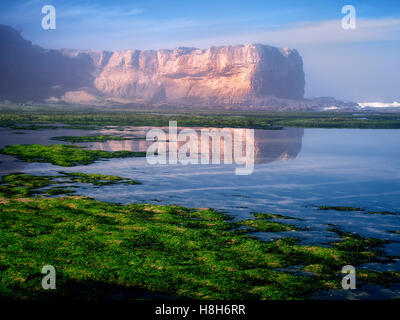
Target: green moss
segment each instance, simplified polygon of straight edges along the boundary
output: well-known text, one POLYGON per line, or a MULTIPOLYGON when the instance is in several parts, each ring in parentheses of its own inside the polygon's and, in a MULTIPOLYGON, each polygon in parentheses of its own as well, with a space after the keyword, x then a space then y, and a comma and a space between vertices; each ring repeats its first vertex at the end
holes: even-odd
POLYGON ((53 187, 53 185, 77 182, 82 183, 89 183, 98 186, 120 183, 136 185, 141 183, 130 179, 109 175, 89 174, 74 172, 75 173, 58 172, 62 175, 54 176, 35 176, 27 174, 17 173, 4 176, 0 178, 0 197, 8 198, 25 197, 32 195, 37 195, 41 194, 48 195, 52 195, 69 194, 74 192, 73 190, 62 188, 64 187, 53 187), (42 188, 52 186, 52 188, 44 189, 42 188))
POLYGON ((240 225, 250 227, 255 229, 251 231, 270 232, 275 232, 292 231, 301 230, 301 229, 294 226, 295 225, 286 224, 275 222, 263 220, 244 220, 237 223, 240 225))
POLYGON ((58 129, 58 127, 57 126, 47 125, 41 125, 32 124, 28 125, 11 125, 10 128, 14 130, 41 130, 46 129, 51 130, 58 129))
POLYGON ((17 145, 7 146, 0 151, 1 153, 14 156, 20 159, 30 162, 47 162, 55 165, 67 167, 90 164, 98 160, 103 159, 146 156, 146 152, 138 152, 122 151, 110 152, 98 150, 87 150, 82 147, 67 145, 44 145, 35 144, 31 145, 17 145))
POLYGON ((57 268, 58 289, 50 294, 59 297, 81 298, 87 296, 86 292, 76 292, 67 283, 83 282, 94 284, 89 293, 99 298, 105 283, 125 287, 141 288, 146 290, 193 298, 236 299, 256 298, 261 299, 299 298, 316 289, 317 282, 306 277, 290 276, 268 268, 279 264, 279 258, 267 252, 268 246, 250 237, 236 235, 229 231, 231 226, 224 216, 211 210, 191 210, 175 206, 131 205, 124 206, 99 202, 86 198, 35 198, 22 202, 15 200, 0 204, 2 214, 0 218, 0 238, 3 245, 0 249, 3 276, 0 282, 0 294, 2 298, 48 298, 49 292, 40 289, 40 268, 49 263, 57 268))
POLYGON ((311 264, 307 265, 303 268, 304 270, 304 271, 312 273, 323 277, 324 275, 331 274, 334 270, 328 265, 320 263, 316 263, 318 264, 311 264))
POLYGON ((67 136, 53 137, 52 140, 69 142, 73 143, 94 142, 116 141, 132 140, 130 139, 132 138, 127 138, 119 136, 105 135, 97 135, 95 136, 67 136))
POLYGON ((382 272, 378 272, 369 270, 361 269, 362 270, 358 270, 356 274, 358 278, 365 282, 375 284, 386 286, 389 286, 394 283, 400 283, 400 272, 388 271, 382 272))
POLYGON ((302 229, 290 224, 285 224, 277 222, 269 221, 267 220, 276 219, 296 219, 294 218, 288 217, 281 215, 277 214, 263 213, 252 213, 257 220, 247 219, 249 220, 244 220, 237 222, 238 225, 253 228, 248 230, 242 230, 242 232, 252 231, 261 232, 274 232, 295 231, 303 230, 302 229))
POLYGON ((120 205, 104 203, 85 198, 70 197, 66 198, 32 198, 28 201, 11 201, 1 203, 0 232, 3 277, 0 283, 0 294, 2 298, 25 299, 70 298, 101 298, 110 284, 124 288, 136 288, 196 299, 294 299, 303 298, 315 291, 328 287, 327 283, 338 283, 335 273, 345 264, 375 260, 375 254, 360 253, 355 261, 349 251, 337 247, 329 248, 297 245, 293 239, 282 239, 267 243, 231 231, 233 225, 221 214, 211 210, 192 210, 176 206, 134 205, 120 205), (40 268, 48 263, 57 267, 58 290, 51 292, 40 289, 40 268), (317 273, 312 277, 291 275, 274 269, 299 264, 306 264, 306 269, 317 273), (86 290, 80 291, 72 286, 77 283, 86 284, 86 290))
POLYGON ((55 195, 61 195, 70 194, 75 192, 75 190, 60 188, 62 187, 56 187, 54 188, 46 189, 45 192, 46 195, 54 196, 55 195))
POLYGON ((293 220, 297 220, 296 218, 285 216, 279 214, 261 213, 260 213, 256 212, 258 213, 253 213, 254 217, 258 219, 284 219, 293 220))
POLYGON ((95 185, 100 186, 113 184, 118 183, 122 183, 135 185, 136 184, 140 184, 140 182, 132 180, 127 178, 123 178, 118 176, 112 175, 94 174, 90 174, 75 172, 58 172, 64 175, 69 177, 73 182, 86 183, 94 184, 95 185))
MULTIPOLYGON (((342 266, 349 264, 356 266, 362 263, 379 261, 383 254, 379 247, 383 241, 334 230, 342 239, 329 247, 301 245, 298 240, 287 238, 264 242, 250 236, 236 232, 237 222, 230 221, 228 216, 210 209, 191 209, 173 205, 165 206, 142 204, 122 205, 97 201, 84 197, 65 197, 49 198, 30 195, 24 198, 0 197, 0 299, 94 299, 105 298, 110 291, 139 289, 187 298, 202 299, 302 299, 321 289, 339 288, 341 279, 339 275, 342 266), (57 271, 57 290, 41 290, 41 267, 49 264, 55 266, 57 271), (300 265, 313 275, 309 276, 292 275, 278 270, 300 265)), ((3 186, 29 188, 47 186, 60 176, 40 177, 19 174, 3 177, 3 186)), ((379 273, 360 274, 365 283, 389 283, 398 280, 398 274, 379 273)), ((272 221, 253 220, 262 227, 272 221)), ((281 231, 282 223, 277 229, 271 228, 270 232, 281 231)), ((245 221, 245 225, 254 225, 245 221)))
POLYGON ((51 179, 53 177, 45 176, 35 176, 27 174, 16 173, 1 177, 0 184, 0 197, 23 197, 31 195, 36 192, 32 191, 35 189, 46 187, 52 184, 51 179))
POLYGON ((340 282, 337 276, 341 269, 345 265, 351 265, 356 266, 365 263, 376 261, 378 257, 381 257, 383 253, 379 248, 384 242, 377 239, 365 238, 355 235, 345 234, 341 236, 343 240, 335 243, 330 247, 312 246, 298 245, 297 240, 289 239, 281 239, 271 243, 271 247, 275 247, 274 251, 282 253, 287 264, 292 265, 303 265, 304 270, 315 274, 320 280, 329 280, 329 286, 334 287, 339 286, 340 282))

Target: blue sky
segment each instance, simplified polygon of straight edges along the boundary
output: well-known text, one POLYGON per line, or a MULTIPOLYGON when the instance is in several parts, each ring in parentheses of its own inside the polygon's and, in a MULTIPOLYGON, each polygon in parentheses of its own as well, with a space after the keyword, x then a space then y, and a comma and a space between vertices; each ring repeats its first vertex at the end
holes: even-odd
POLYGON ((22 31, 23 36, 34 43, 47 48, 103 49, 109 50, 173 48, 179 46, 189 46, 205 48, 214 45, 261 43, 298 49, 303 58, 306 75, 306 97, 330 95, 340 99, 358 101, 400 101, 400 83, 399 79, 400 63, 400 0, 362 1, 323 0, 318 1, 282 0, 278 1, 256 0, 237 1, 215 0, 190 1, 162 0, 69 1, 63 0, 2 0, 0 4, 0 23, 11 25, 22 31), (42 5, 54 4, 57 14, 57 30, 46 30, 41 29, 42 5), (341 7, 348 4, 356 7, 357 30, 342 30, 341 25, 341 7))

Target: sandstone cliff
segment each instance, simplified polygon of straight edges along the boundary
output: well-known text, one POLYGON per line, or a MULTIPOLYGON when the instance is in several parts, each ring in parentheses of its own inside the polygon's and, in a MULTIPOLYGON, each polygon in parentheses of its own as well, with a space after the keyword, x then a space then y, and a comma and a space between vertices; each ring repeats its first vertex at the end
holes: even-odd
POLYGON ((205 50, 192 48, 178 48, 174 50, 144 51, 133 50, 115 52, 110 55, 106 53, 101 53, 100 61, 108 60, 104 65, 97 64, 96 76, 94 82, 94 87, 105 96, 143 102, 161 103, 159 102, 176 103, 223 104, 221 105, 255 103, 264 97, 271 96, 282 98, 302 99, 304 91, 304 76, 301 58, 296 50, 282 49, 261 45, 247 45, 241 46, 213 47, 205 50))
POLYGON ((180 48, 173 50, 144 51, 130 50, 111 52, 106 51, 48 50, 33 45, 28 41, 24 40, 18 32, 8 26, 0 25, 0 98, 23 100, 62 100, 81 103, 104 102, 186 105, 260 105, 272 97, 287 99, 302 99, 304 92, 304 75, 301 57, 295 49, 281 49, 259 44, 213 47, 208 49, 180 48))

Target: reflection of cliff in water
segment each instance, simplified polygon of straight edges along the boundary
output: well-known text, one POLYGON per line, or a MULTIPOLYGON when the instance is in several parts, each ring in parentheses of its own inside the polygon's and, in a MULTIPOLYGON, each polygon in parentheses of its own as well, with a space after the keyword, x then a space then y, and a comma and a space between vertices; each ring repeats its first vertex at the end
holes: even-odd
POLYGON ((300 151, 302 146, 302 138, 304 134, 304 129, 294 128, 286 128, 282 130, 255 130, 254 134, 255 146, 255 164, 268 163, 277 160, 287 161, 296 158, 300 151))
MULTIPOLYGON (((302 143, 302 138, 305 130, 296 128, 286 128, 281 130, 254 130, 254 160, 255 164, 268 163, 277 160, 285 161, 296 158, 301 149, 302 143)), ((110 151, 118 151, 123 150, 128 151, 145 152, 150 145, 154 143, 153 141, 139 140, 125 140, 123 141, 110 141, 85 144, 92 149, 110 151)), ((224 144, 222 140, 220 151, 221 157, 221 163, 223 163, 224 151, 224 144)), ((232 129, 230 131, 235 134, 239 132, 243 129, 232 129)), ((199 139, 198 145, 200 146, 200 129, 197 128, 199 139)), ((168 128, 161 128, 167 133, 168 133, 168 128)), ((178 145, 178 149, 184 143, 180 142, 178 145)), ((245 145, 243 145, 243 151, 245 154, 245 145)), ((181 129, 183 128, 179 128, 178 133, 181 129)))

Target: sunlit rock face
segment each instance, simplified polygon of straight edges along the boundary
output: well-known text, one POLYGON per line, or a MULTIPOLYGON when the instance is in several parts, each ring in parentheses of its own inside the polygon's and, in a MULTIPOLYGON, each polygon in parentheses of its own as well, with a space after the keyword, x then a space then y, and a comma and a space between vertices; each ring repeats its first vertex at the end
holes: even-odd
POLYGON ((134 50, 118 51, 113 53, 106 64, 96 69, 101 69, 94 81, 94 85, 98 91, 108 97, 120 98, 139 102, 205 104, 244 104, 260 102, 264 97, 273 96, 281 98, 296 99, 303 99, 304 87, 304 75, 301 56, 294 49, 280 49, 263 45, 235 46, 213 47, 208 49, 180 48, 173 50, 145 51, 134 50))
POLYGON ((295 49, 283 49, 257 44, 213 47, 206 49, 184 48, 153 51, 127 50, 111 52, 107 51, 91 51, 63 49, 57 50, 45 50, 23 39, 20 33, 8 26, 0 25, 0 98, 27 100, 45 100, 64 101, 76 103, 130 103, 161 104, 189 106, 193 105, 208 106, 231 105, 263 105, 272 98, 285 99, 302 99, 305 85, 302 59, 295 49))

